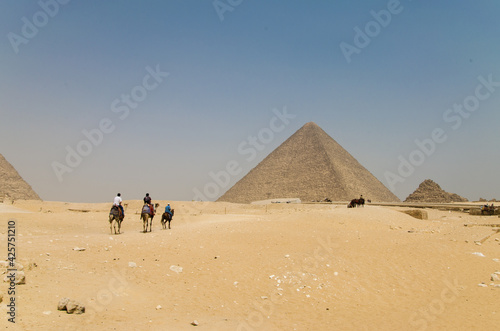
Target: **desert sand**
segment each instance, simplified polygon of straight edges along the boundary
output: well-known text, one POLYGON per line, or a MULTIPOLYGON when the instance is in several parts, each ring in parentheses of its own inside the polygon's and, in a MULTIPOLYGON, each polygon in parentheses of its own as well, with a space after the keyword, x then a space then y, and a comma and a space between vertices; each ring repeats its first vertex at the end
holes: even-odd
MULTIPOLYGON (((8 283, 2 282, 0 290, 3 294, 1 328, 30 330, 499 330, 500 317, 500 281, 491 281, 492 273, 500 271, 500 233, 494 234, 492 227, 463 225, 500 223, 497 216, 470 216, 464 212, 428 209, 429 220, 420 220, 400 212, 408 208, 367 205, 363 208, 348 209, 343 205, 319 204, 289 204, 249 205, 220 202, 201 203, 169 201, 175 210, 171 230, 161 230, 159 214, 153 219, 153 232, 143 233, 139 217, 141 201, 123 201, 128 205, 121 235, 111 234, 108 219, 110 204, 85 204, 20 200, 0 207, 2 258, 7 258, 7 220, 15 220, 17 261, 24 266, 26 284, 16 286, 16 325, 7 321, 8 283), (84 314, 76 315, 57 310, 57 303, 65 297, 79 301, 87 307, 84 314), (480 245, 474 243, 492 235, 480 245)), ((157 201, 162 211, 167 201, 157 201)))

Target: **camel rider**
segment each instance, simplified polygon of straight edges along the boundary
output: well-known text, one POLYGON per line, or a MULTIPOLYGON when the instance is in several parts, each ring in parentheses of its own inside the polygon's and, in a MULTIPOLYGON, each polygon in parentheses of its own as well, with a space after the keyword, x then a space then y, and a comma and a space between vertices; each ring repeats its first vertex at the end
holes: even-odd
POLYGON ((124 216, 124 210, 122 204, 122 200, 121 195, 119 192, 115 198, 114 197, 114 201, 113 205, 117 207, 121 212, 121 216, 125 217, 124 216))
POLYGON ((154 206, 153 208, 151 197, 150 198, 149 193, 146 193, 146 195, 143 200, 144 200, 144 204, 147 204, 149 207, 151 216, 152 214, 153 216, 155 212, 154 211, 154 206))
POLYGON ((144 200, 144 203, 150 205, 151 203, 151 196, 150 198, 149 193, 146 193, 146 195, 143 200, 144 200))
POLYGON ((165 206, 165 213, 166 213, 170 214, 171 218, 173 216, 172 213, 171 209, 170 204, 167 204, 166 208, 165 206))

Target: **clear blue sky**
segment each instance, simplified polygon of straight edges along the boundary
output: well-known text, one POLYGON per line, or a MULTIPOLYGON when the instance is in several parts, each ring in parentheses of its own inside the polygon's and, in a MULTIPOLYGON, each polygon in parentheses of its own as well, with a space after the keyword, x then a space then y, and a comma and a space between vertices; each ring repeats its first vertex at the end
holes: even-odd
POLYGON ((219 196, 305 123, 313 120, 401 199, 405 199, 426 178, 434 179, 444 189, 471 199, 500 197, 499 155, 500 83, 500 3, 496 1, 373 1, 306 1, 194 0, 158 1, 1 0, 0 5, 0 151, 44 200, 91 202, 109 202, 120 191, 125 199, 141 199, 147 191, 156 200, 193 200, 197 190, 219 196), (296 116, 272 132, 269 123, 276 116, 272 109, 296 116), (430 141, 434 129, 440 130, 434 147, 421 152, 415 141, 430 141), (230 164, 238 166, 234 173, 215 181, 209 172, 220 173, 230 164), (260 149, 250 156, 250 136, 259 136, 260 149), (86 154, 79 159, 68 157, 68 149, 86 154), (411 171, 400 165, 412 156, 414 165, 411 171), (94 144, 84 133, 93 132, 94 144), (97 128, 108 133, 96 134, 97 128))

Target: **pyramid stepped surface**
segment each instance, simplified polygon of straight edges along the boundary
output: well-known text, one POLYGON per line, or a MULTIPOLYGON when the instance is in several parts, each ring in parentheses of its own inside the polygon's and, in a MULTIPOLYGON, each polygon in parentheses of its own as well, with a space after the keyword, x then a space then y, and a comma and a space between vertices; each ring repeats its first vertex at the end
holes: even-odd
POLYGON ((456 194, 446 192, 436 183, 429 179, 424 180, 416 190, 406 198, 405 202, 428 202, 439 203, 462 202, 467 202, 468 200, 456 194))
POLYGON ((18 199, 33 200, 41 200, 28 183, 24 180, 10 163, 0 154, 0 200, 3 200, 4 198, 18 200, 18 199))
POLYGON ((309 122, 302 127, 271 153, 260 163, 217 200, 239 203, 249 203, 254 201, 278 198, 299 197, 303 202, 318 201, 328 198, 334 201, 349 201, 362 195, 366 199, 374 201, 392 202, 400 200, 344 149, 315 123, 309 122))

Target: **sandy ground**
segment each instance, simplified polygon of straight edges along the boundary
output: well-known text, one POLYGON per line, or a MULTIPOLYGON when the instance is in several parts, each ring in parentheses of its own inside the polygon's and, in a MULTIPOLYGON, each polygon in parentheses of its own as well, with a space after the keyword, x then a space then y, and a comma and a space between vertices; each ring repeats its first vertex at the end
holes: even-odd
MULTIPOLYGON (((459 212, 428 210, 429 220, 418 220, 400 212, 403 208, 369 206, 349 210, 345 206, 292 204, 246 205, 215 203, 170 202, 176 213, 170 230, 161 230, 159 214, 154 220, 152 233, 142 233, 142 223, 139 219, 140 201, 129 201, 121 235, 110 234, 108 219, 109 204, 77 204, 73 203, 16 201, 13 205, 0 205, 1 258, 7 259, 8 220, 15 220, 17 261, 24 266, 26 284, 16 286, 16 325, 7 322, 8 283, 0 283, 3 301, 0 305, 0 328, 27 330, 393 330, 498 330, 500 323, 500 288, 493 285, 491 274, 500 270, 500 234, 485 226, 464 227, 468 224, 500 223, 499 217, 472 216, 459 212), (57 304, 63 296, 78 300, 86 306, 86 314, 72 315, 57 310, 57 304), (479 246, 474 242, 494 234, 479 246), (198 326, 190 325, 196 319, 198 326)), ((160 200, 161 210, 167 202, 160 200)))

